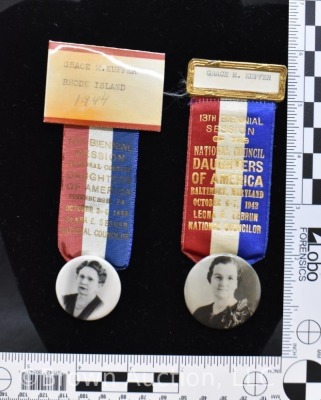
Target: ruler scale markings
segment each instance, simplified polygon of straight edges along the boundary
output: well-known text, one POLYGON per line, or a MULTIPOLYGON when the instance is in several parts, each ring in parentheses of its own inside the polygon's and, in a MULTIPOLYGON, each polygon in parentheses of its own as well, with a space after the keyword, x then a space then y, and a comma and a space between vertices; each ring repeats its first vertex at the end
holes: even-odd
MULTIPOLYGON (((305 126, 305 99, 308 94, 305 84, 306 34, 305 5, 308 7, 309 0, 303 1, 289 0, 289 41, 288 120, 286 201, 285 224, 285 255, 283 331, 282 336, 282 357, 226 356, 161 356, 127 355, 64 355, 20 354, 2 353, 1 358, 6 366, 10 365, 15 376, 16 385, 11 385, 12 393, 15 400, 20 389, 16 386, 19 379, 19 370, 28 371, 28 364, 38 373, 37 389, 46 386, 48 376, 41 373, 42 363, 49 365, 51 370, 61 372, 61 376, 55 375, 55 382, 51 388, 58 388, 72 400, 75 395, 75 381, 69 380, 68 376, 81 368, 89 373, 115 369, 114 374, 120 377, 117 373, 132 371, 142 378, 154 375, 154 380, 163 377, 163 383, 148 382, 149 386, 141 386, 140 382, 133 383, 134 393, 149 393, 150 399, 166 399, 159 396, 162 392, 162 384, 166 385, 171 378, 179 382, 171 388, 163 386, 168 400, 191 399, 204 397, 212 398, 212 391, 206 391, 206 385, 200 385, 197 389, 183 382, 192 373, 196 378, 208 371, 213 374, 225 392, 218 392, 233 398, 245 398, 247 394, 258 397, 264 389, 264 396, 284 398, 283 380, 287 378, 287 371, 300 363, 314 364, 319 365, 316 343, 321 334, 319 330, 321 321, 315 321, 317 316, 313 307, 308 307, 310 293, 308 285, 301 285, 296 275, 299 268, 298 260, 300 256, 298 249, 300 229, 304 228, 309 235, 307 242, 316 251, 318 242, 313 242, 313 232, 321 232, 321 224, 318 220, 316 209, 317 205, 310 205, 303 202, 307 185, 303 185, 303 157, 306 144, 311 147, 305 126), (233 378, 240 378, 239 382, 230 383, 233 378)), ((90 400, 101 399, 100 394, 107 392, 97 391, 100 387, 88 381, 90 400)), ((108 392, 108 396, 110 400, 117 400, 127 398, 118 395, 124 391, 116 393, 108 392)), ((320 0, 314 0, 315 6, 320 6, 320 0)))

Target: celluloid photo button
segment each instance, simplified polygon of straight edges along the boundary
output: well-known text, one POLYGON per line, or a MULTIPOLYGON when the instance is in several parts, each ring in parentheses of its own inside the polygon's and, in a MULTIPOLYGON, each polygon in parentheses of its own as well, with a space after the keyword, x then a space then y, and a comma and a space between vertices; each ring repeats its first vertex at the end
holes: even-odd
POLYGON ((66 263, 60 271, 57 278, 56 285, 56 292, 58 300, 62 308, 73 317, 84 320, 95 320, 100 319, 108 315, 115 307, 119 300, 121 292, 121 285, 119 277, 113 266, 105 260, 99 257, 93 256, 81 256, 73 259, 66 263))
POLYGON ((204 258, 194 266, 187 277, 184 290, 186 304, 188 309, 195 319, 208 327, 216 329, 228 329, 236 327, 244 323, 253 315, 257 308, 261 297, 261 287, 259 279, 255 271, 251 265, 241 258, 237 256, 228 254, 216 254, 204 258))

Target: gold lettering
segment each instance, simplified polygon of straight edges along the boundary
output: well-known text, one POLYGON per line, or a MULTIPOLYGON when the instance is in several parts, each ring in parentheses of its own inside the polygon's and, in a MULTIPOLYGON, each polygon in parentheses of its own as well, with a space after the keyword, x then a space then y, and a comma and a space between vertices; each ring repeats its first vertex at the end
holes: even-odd
POLYGON ((194 221, 188 221, 188 229, 191 230, 200 230, 204 231, 213 230, 221 230, 221 224, 219 223, 208 222, 194 221))
POLYGON ((204 219, 211 220, 215 218, 215 211, 209 210, 193 210, 193 217, 196 219, 204 219))
POLYGON ((95 147, 111 149, 114 149, 124 151, 132 151, 132 146, 129 144, 121 143, 117 142, 107 141, 95 139, 90 139, 90 146, 95 147))
POLYGON ((247 201, 245 203, 245 208, 248 209, 252 209, 257 210, 259 207, 259 202, 255 202, 247 201))
POLYGON ((260 225, 241 224, 233 223, 225 223, 224 226, 224 230, 227 231, 233 231, 246 233, 261 234, 262 229, 260 225))
POLYGON ((197 207, 206 207, 221 206, 221 199, 218 197, 214 197, 214 199, 212 198, 194 198, 193 201, 193 205, 197 207))
POLYGON ((229 188, 227 187, 211 186, 213 187, 204 187, 201 186, 197 187, 191 187, 190 195, 208 195, 213 196, 214 194, 216 195, 220 195, 225 196, 229 195, 229 188))
POLYGON ((234 154, 235 156, 239 156, 247 158, 256 158, 263 159, 265 158, 264 149, 260 148, 250 148, 236 147, 234 150, 234 154))
POLYGON ((233 219, 248 221, 253 222, 258 222, 258 215, 257 213, 241 212, 233 212, 233 219))
POLYGON ((199 121, 202 122, 215 122, 217 119, 217 115, 211 114, 200 114, 199 117, 199 121))

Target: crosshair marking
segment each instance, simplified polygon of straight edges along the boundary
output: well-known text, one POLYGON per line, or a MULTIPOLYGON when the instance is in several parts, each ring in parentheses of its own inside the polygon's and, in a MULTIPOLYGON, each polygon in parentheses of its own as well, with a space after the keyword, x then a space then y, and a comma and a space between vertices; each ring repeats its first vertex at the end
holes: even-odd
POLYGON ((0 367, 0 391, 4 391, 8 389, 11 384, 12 380, 11 374, 10 373, 7 369, 0 367))
POLYGON ((246 393, 252 396, 258 396, 263 394, 266 390, 268 386, 268 381, 265 375, 260 372, 256 371, 255 371, 246 375, 243 381, 243 387, 246 393))
POLYGON ((304 320, 304 321, 300 323, 297 329, 297 336, 299 340, 303 343, 308 345, 316 343, 319 339, 321 335, 321 329, 319 325, 316 321, 312 320, 304 320))

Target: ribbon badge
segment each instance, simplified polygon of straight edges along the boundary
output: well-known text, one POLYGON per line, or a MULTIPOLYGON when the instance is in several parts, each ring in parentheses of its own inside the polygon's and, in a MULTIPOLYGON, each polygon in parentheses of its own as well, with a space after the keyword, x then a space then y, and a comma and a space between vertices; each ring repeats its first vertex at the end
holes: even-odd
POLYGON ((161 125, 165 54, 50 41, 49 46, 46 93, 44 116, 45 122, 65 123, 63 142, 62 176, 58 228, 58 248, 67 262, 58 275, 56 286, 56 291, 59 303, 72 316, 85 320, 95 320, 103 317, 111 312, 119 300, 121 288, 119 277, 115 270, 127 268, 130 260, 133 237, 138 149, 138 129, 160 131, 161 125))
MULTIPOLYGON (((255 272, 251 265, 264 258, 267 246, 268 237, 270 194, 273 142, 276 101, 281 101, 284 96, 286 68, 282 66, 242 63, 216 62, 204 60, 192 60, 189 65, 187 88, 191 96, 186 175, 182 235, 182 251, 194 261, 202 263, 201 274, 210 273, 207 279, 210 283, 217 279, 228 279, 240 283, 239 275, 242 267, 250 282, 255 282, 256 292, 253 298, 251 311, 246 312, 247 318, 239 318, 243 322, 252 315, 258 304, 260 289, 258 278, 251 277, 255 272), (223 276, 230 267, 231 277, 223 276), (213 272, 214 266, 216 271, 222 269, 223 273, 213 272), (216 257, 221 257, 216 268, 216 257), (206 262, 200 261, 210 255, 206 262)), ((222 329, 237 326, 238 323, 221 324, 222 319, 226 318, 226 307, 222 307, 223 316, 217 326, 212 326, 208 318, 198 318, 202 313, 196 312, 190 298, 191 284, 186 283, 185 294, 188 307, 194 316, 206 325, 222 329)), ((239 312, 238 301, 245 300, 234 296, 238 291, 241 298, 238 283, 230 293, 226 292, 229 299, 226 304, 239 312)), ((206 309, 216 314, 220 300, 216 291, 216 301, 206 309)), ((221 284, 220 295, 226 291, 221 284)), ((199 270, 198 264, 194 267, 199 270)))

